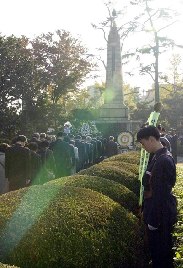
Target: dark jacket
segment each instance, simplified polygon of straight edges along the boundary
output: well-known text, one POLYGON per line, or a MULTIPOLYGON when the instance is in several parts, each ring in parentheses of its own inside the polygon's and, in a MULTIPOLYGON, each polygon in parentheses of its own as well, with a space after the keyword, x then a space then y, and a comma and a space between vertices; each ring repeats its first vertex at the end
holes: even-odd
POLYGON ((61 139, 57 139, 56 141, 50 144, 50 148, 53 152, 54 160, 55 158, 56 170, 56 178, 67 176, 71 175, 70 174, 71 164, 71 160, 70 145, 66 142, 65 142, 61 139))
POLYGON ((16 144, 12 146, 7 148, 5 152, 5 175, 7 179, 8 177, 9 183, 9 189, 10 191, 19 189, 28 186, 29 182, 31 178, 31 156, 30 149, 22 146, 21 144, 17 143, 16 144))
POLYGON ((30 184, 40 184, 40 176, 39 178, 40 174, 40 173, 42 165, 41 160, 41 156, 35 152, 33 151, 31 151, 31 179, 30 184))
POLYGON ((173 158, 166 148, 162 148, 157 151, 149 164, 145 173, 143 177, 142 181, 144 188, 144 202, 143 215, 145 223, 157 228, 164 222, 168 222, 171 226, 176 222, 177 214, 177 208, 176 199, 172 192, 172 188, 174 187, 176 179, 176 169, 173 158), (151 192, 149 197, 146 195, 151 192))
POLYGON ((108 158, 110 157, 118 154, 118 148, 117 143, 111 140, 106 143, 105 152, 105 156, 109 157, 108 158))

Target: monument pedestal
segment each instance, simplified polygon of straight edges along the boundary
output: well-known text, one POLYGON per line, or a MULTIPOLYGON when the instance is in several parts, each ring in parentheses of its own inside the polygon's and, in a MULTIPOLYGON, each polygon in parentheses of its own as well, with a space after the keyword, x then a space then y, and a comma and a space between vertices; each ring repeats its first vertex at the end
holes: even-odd
POLYGON ((112 103, 110 104, 105 104, 100 107, 99 112, 99 120, 104 120, 109 122, 110 121, 115 121, 113 122, 120 121, 125 121, 129 120, 129 112, 127 107, 122 104, 116 104, 112 103))
POLYGON ((140 126, 140 122, 138 121, 133 121, 129 119, 129 113, 128 106, 127 108, 124 104, 120 104, 108 103, 107 104, 103 104, 99 109, 99 118, 95 122, 98 130, 104 134, 104 136, 108 137, 108 136, 112 135, 115 137, 120 133, 126 131, 132 132, 134 133, 140 126))

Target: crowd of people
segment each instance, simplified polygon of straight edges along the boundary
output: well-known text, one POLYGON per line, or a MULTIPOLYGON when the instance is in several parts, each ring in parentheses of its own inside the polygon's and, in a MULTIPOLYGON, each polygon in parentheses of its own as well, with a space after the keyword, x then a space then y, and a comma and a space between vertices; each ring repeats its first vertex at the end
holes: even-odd
MULTIPOLYGON (((43 184, 48 181, 59 178, 72 175, 82 170, 100 162, 104 159, 110 157, 119 153, 118 145, 112 135, 108 139, 95 135, 87 135, 89 136, 67 134, 61 131, 55 136, 48 136, 44 133, 34 133, 30 139, 23 135, 18 135, 9 143, 0 143, 0 195, 12 191, 32 185, 43 184)), ((169 268, 174 267, 173 262, 173 254, 172 249, 173 245, 172 238, 173 226, 176 222, 177 210, 177 206, 176 199, 172 192, 176 179, 177 147, 178 138, 183 145, 183 137, 178 137, 174 128, 171 133, 166 133, 166 129, 159 125, 156 127, 147 125, 142 127, 137 134, 137 140, 141 143, 143 148, 150 154, 149 163, 142 179, 142 183, 144 188, 143 201, 143 217, 147 232, 150 246, 152 261, 152 267, 169 268)))
POLYGON ((176 129, 172 129, 172 131, 170 131, 166 132, 166 129, 159 124, 157 127, 158 130, 160 134, 160 140, 162 144, 166 147, 167 147, 168 151, 172 154, 175 164, 177 164, 177 143, 179 138, 177 134, 176 133, 176 129))
POLYGON ((33 133, 30 139, 23 135, 19 135, 13 138, 11 142, 0 144, 0 195, 9 191, 17 190, 21 188, 33 185, 43 184, 48 181, 62 177, 73 175, 81 170, 101 162, 105 158, 118 154, 118 146, 112 135, 107 139, 95 134, 86 136, 84 135, 77 135, 67 134, 61 131, 54 136, 49 136, 44 133, 33 133))

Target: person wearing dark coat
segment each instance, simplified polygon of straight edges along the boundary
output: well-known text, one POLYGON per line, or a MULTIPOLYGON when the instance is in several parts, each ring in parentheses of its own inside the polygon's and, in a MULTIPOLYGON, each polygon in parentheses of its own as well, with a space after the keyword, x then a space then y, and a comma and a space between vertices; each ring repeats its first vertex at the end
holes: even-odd
POLYGON ((16 139, 16 143, 12 146, 8 147, 5 152, 5 175, 9 182, 9 191, 13 191, 28 186, 30 182, 31 176, 31 154, 30 149, 25 147, 26 142, 27 140, 25 136, 23 135, 18 135, 16 139))
POLYGON ((9 187, 8 180, 5 176, 5 151, 9 146, 9 144, 5 143, 1 143, 0 146, 0 195, 1 195, 8 192, 9 191, 9 187))
POLYGON ((118 154, 118 148, 117 144, 114 140, 114 138, 115 137, 111 136, 110 135, 109 140, 106 144, 105 149, 105 157, 109 158, 110 157, 118 154))
POLYGON ((63 141, 64 137, 64 133, 61 131, 59 132, 58 132, 56 141, 55 141, 50 144, 50 148, 53 152, 53 154, 55 161, 56 167, 56 171, 55 178, 61 178, 59 177, 69 176, 70 174, 71 161, 70 148, 69 144, 63 141))
POLYGON ((74 173, 72 172, 76 171, 76 164, 75 151, 74 147, 75 147, 71 142, 70 144, 70 140, 69 136, 65 136, 64 138, 64 142, 68 143, 69 144, 70 152, 70 165, 71 163, 70 168, 70 174, 68 175, 73 175, 74 173))
POLYGON ((96 141, 95 135, 93 135, 94 137, 92 137, 91 143, 93 146, 93 164, 96 164, 97 162, 98 153, 97 148, 97 139, 96 141))
POLYGON ((76 168, 76 172, 78 172, 83 169, 84 169, 86 160, 86 147, 84 141, 83 141, 81 136, 79 135, 78 134, 75 138, 75 145, 78 149, 78 155, 79 157, 78 162, 76 168))
POLYGON ((176 131, 177 130, 173 129, 173 132, 171 140, 172 153, 173 159, 174 157, 175 164, 177 164, 177 148, 178 134, 177 136, 176 131))
POLYGON ((163 146, 167 148, 169 152, 173 153, 172 152, 171 143, 167 138, 165 128, 162 128, 160 123, 157 127, 158 130, 160 134, 160 140, 163 146))
POLYGON ((93 165, 93 144, 91 143, 92 139, 90 136, 87 136, 86 139, 86 153, 87 155, 86 168, 88 168, 93 165))
POLYGON ((155 154, 154 155, 147 168, 142 179, 142 183, 144 187, 143 216, 144 221, 146 228, 148 234, 153 268, 174 268, 173 259, 173 244, 172 239, 173 227, 177 220, 177 206, 176 197, 173 195, 172 190, 176 181, 176 167, 171 154, 166 147, 163 146, 160 140, 160 134, 157 128, 152 126, 141 128, 137 134, 137 140, 141 143, 143 148, 149 153, 155 154))
POLYGON ((50 143, 46 139, 41 141, 40 146, 37 152, 37 154, 39 154, 41 158, 41 162, 42 166, 40 177, 40 184, 43 184, 53 179, 55 179, 56 169, 55 159, 54 158, 53 151, 50 149, 49 148, 50 143))
POLYGON ((38 146, 36 142, 30 142, 28 145, 28 147, 31 151, 31 172, 30 185, 35 185, 40 184, 40 173, 42 165, 41 161, 41 157, 38 153, 37 155, 38 147, 38 146))
POLYGON ((36 142, 38 146, 39 149, 41 142, 40 138, 40 134, 38 133, 33 133, 31 139, 30 138, 29 143, 32 142, 36 142))

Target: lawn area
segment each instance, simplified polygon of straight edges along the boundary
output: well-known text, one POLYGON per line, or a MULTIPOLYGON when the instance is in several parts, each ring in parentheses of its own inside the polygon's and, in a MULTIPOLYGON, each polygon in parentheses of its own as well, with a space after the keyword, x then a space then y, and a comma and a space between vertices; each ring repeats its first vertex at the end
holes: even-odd
POLYGON ((177 179, 176 184, 174 188, 174 192, 177 198, 178 204, 178 222, 176 226, 175 227, 174 233, 175 239, 175 244, 176 262, 177 266, 175 267, 182 268, 183 266, 183 163, 179 163, 178 165, 177 163, 177 179))

